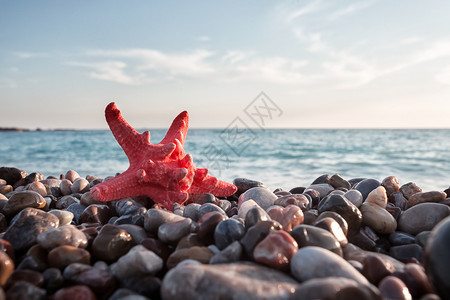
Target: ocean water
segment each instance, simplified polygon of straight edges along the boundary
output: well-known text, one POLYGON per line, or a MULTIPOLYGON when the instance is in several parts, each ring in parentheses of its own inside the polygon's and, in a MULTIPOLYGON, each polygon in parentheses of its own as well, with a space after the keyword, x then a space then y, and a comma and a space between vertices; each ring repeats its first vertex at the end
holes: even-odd
MULTIPOLYGON (((208 168, 211 174, 219 178, 230 182, 237 177, 244 177, 260 181, 272 189, 279 187, 287 190, 297 186, 307 186, 320 175, 338 173, 346 179, 358 177, 374 178, 380 180, 394 174, 402 184, 413 181, 425 191, 447 189, 450 184, 450 130, 347 130, 265 129, 237 132, 212 129, 189 129, 185 145, 185 152, 193 154, 195 166, 208 168)), ((95 130, 93 131, 43 131, 21 132, 0 132, 0 166, 12 166, 30 172, 39 172, 45 175, 58 176, 70 169, 75 169, 81 176, 92 175, 104 177, 125 171, 128 167, 128 160, 109 130, 95 130)), ((158 143, 165 134, 165 130, 150 130, 152 143, 158 143)))

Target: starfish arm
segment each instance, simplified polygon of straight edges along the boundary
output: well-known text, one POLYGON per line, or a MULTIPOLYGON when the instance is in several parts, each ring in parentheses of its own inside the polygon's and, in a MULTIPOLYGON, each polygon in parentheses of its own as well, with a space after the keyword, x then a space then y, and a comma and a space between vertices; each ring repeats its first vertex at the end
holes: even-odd
POLYGON ((209 175, 205 175, 201 180, 196 176, 189 190, 189 193, 210 193, 216 196, 221 197, 229 196, 233 194, 237 191, 237 187, 234 185, 218 179, 209 175))
POLYGON ((129 169, 121 174, 104 182, 98 184, 92 187, 90 192, 92 196, 95 200, 104 201, 108 201, 115 200, 128 197, 137 196, 139 195, 134 193, 139 184, 133 171, 129 169))
POLYGON ((150 134, 148 131, 140 134, 131 126, 128 123, 122 116, 120 111, 117 107, 113 101, 105 108, 105 114, 106 120, 115 138, 124 151, 128 158, 130 162, 130 164, 134 164, 139 159, 136 154, 140 152, 146 146, 150 145, 150 134))
POLYGON ((163 139, 160 143, 163 144, 169 143, 173 143, 176 138, 183 146, 185 141, 187 132, 188 130, 189 116, 187 111, 183 111, 175 118, 170 127, 168 131, 163 139))

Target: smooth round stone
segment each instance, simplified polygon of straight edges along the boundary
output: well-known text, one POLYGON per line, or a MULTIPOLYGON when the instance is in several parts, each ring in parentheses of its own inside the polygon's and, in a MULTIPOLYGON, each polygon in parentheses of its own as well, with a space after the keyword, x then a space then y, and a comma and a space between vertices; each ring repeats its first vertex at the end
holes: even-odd
POLYGON ((135 225, 131 224, 122 224, 118 226, 126 230, 132 237, 135 244, 140 244, 143 240, 147 238, 147 232, 140 226, 135 225))
POLYGON ((145 238, 141 243, 142 246, 153 252, 157 255, 162 258, 164 262, 166 261, 169 256, 171 252, 169 251, 171 251, 167 245, 154 238, 145 238))
POLYGON ((391 256, 403 262, 408 262, 411 258, 415 258, 419 261, 421 261, 423 253, 423 248, 417 244, 406 244, 408 245, 404 245, 394 246, 390 248, 389 253, 391 256))
POLYGON ((360 191, 363 197, 363 201, 365 201, 370 192, 380 186, 381 184, 379 181, 374 179, 368 178, 369 179, 365 179, 359 182, 355 185, 354 189, 360 191))
POLYGON ((70 180, 72 182, 73 182, 77 179, 81 177, 80 176, 75 170, 68 170, 64 176, 64 178, 70 180))
POLYGON ((150 275, 154 275, 163 268, 163 260, 157 255, 153 252, 141 245, 137 245, 132 248, 127 254, 119 258, 118 261, 110 266, 110 269, 113 275, 120 280, 124 280, 128 277, 132 277, 150 275))
POLYGON ((267 212, 271 219, 276 221, 280 223, 283 227, 286 232, 290 232, 296 226, 303 223, 304 219, 303 212, 300 207, 293 205, 289 205, 283 208, 279 206, 271 206, 267 211, 267 212))
POLYGON ((116 287, 116 280, 112 274, 108 271, 101 268, 93 267, 89 266, 85 267, 78 267, 83 265, 77 263, 73 263, 65 269, 63 274, 66 281, 72 284, 81 285, 85 285, 92 289, 96 294, 100 295, 105 296, 111 293, 116 287))
POLYGON ((166 223, 175 222, 186 219, 183 217, 164 210, 156 209, 149 209, 146 214, 145 217, 144 222, 144 226, 145 230, 151 233, 156 235, 158 231, 159 226, 166 223))
POLYGON ((415 237, 415 242, 421 246, 421 247, 425 248, 430 236, 431 236, 431 231, 425 231, 418 233, 415 237))
POLYGON ((279 205, 283 207, 285 207, 289 205, 294 205, 299 207, 304 211, 308 210, 310 206, 310 201, 308 197, 302 194, 292 194, 284 196, 283 196, 274 201, 274 205, 279 205))
POLYGON ((245 227, 248 228, 255 225, 257 223, 261 221, 266 221, 271 219, 267 212, 260 207, 259 206, 255 206, 250 209, 245 216, 245 227))
POLYGON ((398 231, 393 231, 389 236, 389 242, 394 246, 404 245, 409 244, 415 243, 415 238, 414 236, 407 233, 402 232, 398 231))
POLYGON ((72 212, 63 210, 51 210, 48 212, 56 216, 59 220, 59 222, 60 226, 65 225, 67 225, 71 223, 74 217, 74 215, 72 212))
POLYGON ((99 204, 101 205, 106 203, 104 201, 96 200, 94 199, 89 191, 86 191, 81 195, 80 202, 82 205, 89 206, 93 204, 99 204))
POLYGON ((229 211, 233 206, 231 202, 227 200, 223 199, 219 199, 217 203, 218 206, 228 214, 229 211))
POLYGON ((12 286, 19 281, 25 281, 34 285, 37 287, 42 287, 44 283, 44 278, 42 274, 36 271, 30 270, 15 270, 11 275, 8 280, 5 286, 6 291, 9 287, 11 287, 12 286))
POLYGON ((387 264, 392 265, 395 271, 401 271, 405 269, 405 264, 395 259, 388 255, 380 253, 370 251, 366 251, 361 249, 353 244, 349 243, 347 247, 343 248, 344 253, 344 257, 347 261, 352 260, 359 262, 364 264, 365 260, 368 256, 376 256, 383 260, 387 266, 387 264))
POLYGON ((332 177, 328 174, 324 174, 320 176, 315 179, 311 184, 311 185, 320 184, 329 183, 329 179, 332 177))
POLYGON ((10 276, 13 272, 15 267, 13 261, 5 252, 1 251, 0 252, 0 286, 4 286, 6 282, 10 276))
POLYGON ((23 178, 24 178, 28 175, 25 171, 12 167, 0 167, 0 178, 5 180, 7 184, 14 186, 14 184, 23 178))
POLYGON ((83 178, 79 177, 81 178, 78 178, 74 181, 73 182, 70 188, 73 194, 74 193, 84 193, 88 191, 89 189, 89 182, 87 179, 83 178))
POLYGON ((353 280, 347 278, 341 277, 328 277, 326 278, 319 278, 311 279, 303 283, 295 292, 293 299, 311 300, 322 299, 334 299, 335 294, 341 290, 347 287, 356 287, 358 284, 353 280))
POLYGON ((46 292, 45 290, 38 287, 31 283, 22 280, 17 282, 7 290, 6 295, 6 299, 12 299, 10 300, 19 299, 45 299, 46 297, 46 292))
POLYGON ((201 205, 207 203, 211 203, 215 204, 217 201, 216 197, 213 194, 209 193, 200 193, 198 194, 191 194, 188 199, 188 203, 197 203, 201 205))
POLYGON ((338 174, 333 174, 335 175, 331 176, 328 183, 336 189, 341 188, 347 189, 348 191, 351 187, 351 184, 341 176, 338 174))
POLYGON ((81 248, 86 248, 88 244, 88 241, 85 234, 74 226, 72 225, 62 225, 64 226, 57 227, 41 233, 37 237, 37 241, 40 246, 46 250, 50 250, 59 246, 66 245, 81 248))
POLYGON ((207 264, 210 260, 213 255, 214 255, 213 251, 206 247, 192 246, 194 247, 178 249, 170 255, 167 261, 166 265, 168 269, 175 267, 176 265, 184 260, 188 259, 192 259, 197 261, 203 264, 207 264))
MULTIPOLYGON (((6 195, 7 194, 13 191, 14 190, 12 186, 10 185, 2 185, 4 186, 0 186, 0 194, 6 195)), ((5 198, 7 199, 6 196, 5 198)))
POLYGON ((450 254, 450 217, 447 217, 434 228, 425 249, 424 262, 425 267, 435 289, 442 299, 450 299, 450 280, 448 280, 450 265, 449 252, 450 254))
POLYGON ((87 286, 85 285, 74 285, 76 286, 72 286, 61 289, 56 292, 53 297, 54 300, 80 299, 87 300, 96 300, 97 298, 93 291, 87 286))
POLYGON ((216 264, 227 263, 236 262, 240 260, 242 256, 243 248, 240 242, 238 241, 234 241, 234 242, 227 246, 226 248, 219 252, 214 254, 211 258, 209 262, 211 264, 216 264))
POLYGON ((72 182, 70 180, 66 179, 62 179, 60 185, 60 190, 63 195, 68 195, 72 194, 71 185, 72 187, 72 182))
POLYGON ((72 263, 76 263, 89 264, 91 255, 87 250, 67 245, 63 245, 55 248, 50 251, 48 255, 48 259, 50 267, 62 269, 71 264, 72 263))
POLYGON ((158 228, 158 237, 163 243, 172 244, 176 244, 183 237, 190 233, 193 221, 189 218, 184 218, 186 219, 175 222, 163 224, 158 228))
POLYGON ((369 193, 365 201, 367 203, 372 203, 379 206, 384 209, 385 207, 386 209, 387 202, 388 200, 386 191, 384 187, 382 186, 380 186, 376 188, 369 193))
POLYGON ((137 212, 141 207, 145 207, 142 204, 137 202, 131 198, 125 198, 117 201, 116 202, 114 207, 118 216, 133 214, 137 212))
POLYGON ((47 197, 47 190, 44 184, 38 181, 37 181, 30 183, 27 190, 36 192, 42 196, 43 197, 47 197))
POLYGON ((315 209, 311 209, 305 212, 304 213, 304 219, 303 224, 311 225, 314 224, 318 217, 318 211, 315 209))
POLYGON ((105 224, 102 228, 97 235, 94 240, 91 247, 91 251, 92 255, 98 259, 103 260, 107 262, 112 262, 117 260, 118 258, 127 253, 129 249, 133 246, 134 242, 132 237, 129 233, 119 226, 114 225, 110 224, 105 224))
POLYGON ((148 300, 148 298, 141 295, 140 295, 132 290, 125 288, 119 288, 110 296, 108 300, 148 300))
POLYGON ((50 177, 48 178, 40 181, 40 182, 47 186, 49 186, 51 188, 59 188, 61 180, 54 178, 50 178, 50 177))
POLYGON ((382 207, 376 204, 366 201, 360 206, 360 210, 362 214, 363 224, 369 226, 376 232, 380 234, 388 234, 394 231, 397 227, 397 223, 394 217, 382 207))
POLYGON ((46 231, 59 226, 59 219, 54 215, 35 208, 25 208, 16 216, 4 234, 3 239, 8 240, 16 251, 22 251, 27 249, 31 246, 36 243, 37 237, 39 234, 46 231))
POLYGON ((199 209, 199 217, 200 217, 209 212, 215 211, 219 212, 224 215, 226 216, 226 215, 225 211, 215 204, 211 203, 206 203, 202 205, 201 205, 199 209))
POLYGON ((405 198, 401 192, 395 192, 392 196, 393 201, 392 199, 394 205, 399 208, 403 211, 407 209, 408 204, 408 200, 405 198))
POLYGON ((238 196, 243 193, 252 188, 257 187, 264 187, 264 184, 261 182, 245 178, 236 178, 233 180, 233 184, 237 187, 237 191, 236 193, 238 196))
POLYGON ((318 192, 319 192, 319 196, 321 199, 328 195, 330 192, 334 190, 334 187, 327 183, 320 183, 318 184, 313 184, 306 188, 305 192, 309 190, 314 190, 318 192))
POLYGON ((195 203, 191 203, 186 206, 183 212, 183 216, 191 219, 195 222, 197 222, 198 221, 200 217, 199 214, 199 210, 201 206, 200 204, 195 203))
POLYGON ((377 285, 384 277, 394 274, 395 269, 390 263, 375 255, 368 255, 364 260, 362 272, 361 272, 371 283, 377 285))
MULTIPOLYGON (((195 246, 205 246, 205 243, 199 238, 198 234, 194 233, 190 233, 190 234, 182 238, 177 245, 176 250, 185 248, 189 248, 195 246)), ((215 248, 215 245, 212 244, 208 246, 214 246, 215 248)), ((218 249, 216 246, 217 249, 218 251, 218 249)))
POLYGON ((286 232, 282 230, 278 231, 272 231, 259 243, 255 246, 253 253, 254 261, 265 264, 275 269, 283 270, 284 271, 288 271, 291 258, 298 250, 298 245, 294 238, 286 232))
POLYGON ((335 253, 341 256, 343 255, 342 249, 339 243, 333 235, 328 231, 324 229, 317 227, 309 225, 302 224, 302 225, 297 226, 292 230, 290 234, 296 241, 299 247, 315 246, 323 248, 335 253))
POLYGON ((389 202, 386 207, 385 209, 393 216, 396 221, 397 221, 402 213, 402 210, 398 207, 397 207, 393 204, 389 202))
POLYGON ((368 284, 367 279, 362 275, 345 260, 337 254, 322 248, 313 246, 309 246, 300 249, 293 255, 290 266, 291 272, 294 277, 301 282, 316 278, 337 277, 342 277, 351 279, 361 284, 368 284))
POLYGON ((79 203, 73 203, 64 210, 64 211, 69 212, 73 214, 73 221, 76 223, 74 224, 79 224, 79 218, 83 212, 86 208, 87 207, 79 203))
POLYGON ((247 215, 248 211, 255 207, 258 207, 262 209, 254 200, 250 199, 242 203, 238 209, 238 217, 244 219, 245 219, 246 215, 247 215))
POLYGON ((341 247, 345 247, 348 243, 346 236, 342 230, 341 226, 333 218, 329 217, 324 217, 326 218, 321 218, 313 225, 316 227, 322 228, 330 232, 336 239, 339 243, 341 247))
POLYGON ((343 288, 336 293, 334 297, 336 299, 360 299, 377 300, 381 300, 383 299, 379 291, 376 287, 372 285, 358 284, 359 285, 355 287, 353 286, 348 286, 343 288))
POLYGON ((134 297, 134 296, 123 298, 123 300, 136 300, 143 299, 141 300, 154 299, 160 299, 161 280, 157 277, 150 275, 145 276, 131 277, 125 279, 121 282, 125 288, 129 289, 139 294, 140 297, 134 297))
POLYGON ((400 187, 400 191, 404 196, 407 200, 408 199, 413 195, 417 193, 422 192, 422 189, 414 183, 412 182, 410 182, 405 184, 400 187))
POLYGON ((215 245, 221 250, 225 249, 229 245, 233 242, 241 239, 244 235, 246 231, 244 225, 239 221, 235 219, 229 218, 221 222, 215 227, 214 236, 215 245))
POLYGON ((262 221, 249 228, 243 237, 240 241, 246 253, 249 257, 253 257, 253 251, 256 245, 260 242, 271 232, 277 230, 281 230, 282 226, 276 221, 268 220, 270 221, 262 221))
POLYGON ((400 188, 399 182, 397 178, 394 176, 389 176, 385 178, 384 178, 381 184, 386 190, 386 193, 389 199, 391 199, 393 194, 397 192, 399 192, 400 188))
POLYGON ((445 218, 450 214, 450 207, 442 204, 434 203, 423 203, 414 206, 410 208, 403 212, 399 219, 398 224, 398 228, 399 230, 410 234, 415 235, 423 231, 429 231, 433 229, 435 225, 445 218))
POLYGON ((241 207, 242 203, 251 199, 255 201, 259 206, 265 210, 269 207, 274 204, 274 203, 278 198, 275 194, 268 189, 264 187, 253 187, 245 192, 239 196, 239 207, 241 207))
MULTIPOLYGON (((416 263, 407 263, 403 271, 402 272, 398 271, 393 274, 395 276, 401 279, 405 284, 409 290, 413 298, 418 298, 422 295, 428 294, 433 292, 433 289, 430 283, 430 279, 427 276, 423 267, 416 263)), ((447 299, 443 297, 442 299, 447 299)))
POLYGON ((318 204, 320 200, 321 199, 320 194, 318 191, 311 189, 304 189, 306 190, 302 193, 310 200, 310 207, 314 209, 316 209, 318 204))
POLYGON ((321 200, 318 206, 319 215, 325 211, 332 211, 337 213, 343 217, 347 222, 349 230, 349 236, 357 232, 362 222, 362 215, 359 209, 344 197, 343 195, 330 195, 321 200))
POLYGON ((60 270, 56 268, 48 268, 42 273, 44 280, 45 284, 44 287, 49 293, 53 293, 61 287, 62 287, 63 283, 64 283, 64 279, 60 270))
POLYGON ((3 213, 7 216, 13 216, 21 211, 26 208, 41 208, 45 207, 46 203, 45 199, 38 193, 34 191, 21 191, 23 192, 18 192, 12 195, 6 204, 3 208, 3 213))
POLYGON ((291 299, 293 292, 301 285, 285 273, 269 268, 249 262, 240 262, 236 263, 211 265, 204 265, 192 264, 180 266, 169 271, 164 278, 161 287, 161 295, 163 299, 273 299, 291 299))
POLYGON ((95 223, 106 224, 115 214, 114 210, 109 207, 108 205, 100 204, 92 204, 85 208, 85 209, 82 213, 79 218, 79 223, 95 223))
POLYGON ((110 223, 115 219, 114 223, 112 224, 119 225, 126 224, 139 226, 143 228, 144 227, 144 223, 146 212, 147 214, 147 210, 144 206, 138 209, 138 210, 131 214, 123 215, 119 217, 114 216, 107 222, 110 223))
POLYGON ((30 247, 25 256, 17 267, 17 269, 28 269, 37 271, 41 272, 47 268, 48 268, 48 252, 39 245, 37 244, 30 247))
POLYGON ((80 203, 79 199, 69 195, 65 196, 61 197, 63 198, 58 199, 55 205, 55 208, 58 209, 62 210, 65 209, 71 205, 75 203, 80 203))
POLYGON ((379 289, 384 298, 389 299, 408 300, 412 300, 412 297, 408 289, 404 283, 399 278, 392 276, 387 276, 381 281, 379 285, 379 289))
POLYGON ((198 229, 197 233, 200 240, 204 242, 204 244, 208 245, 212 243, 214 243, 214 235, 215 229, 218 224, 224 220, 228 219, 228 217, 216 211, 215 211, 204 214, 199 220, 198 223, 198 229))
POLYGON ((324 211, 326 212, 322 212, 315 220, 312 224, 313 224, 324 218, 331 218, 335 220, 340 226, 345 236, 347 236, 348 232, 348 225, 346 221, 342 216, 335 212, 329 211, 324 211))
POLYGON ((447 194, 445 192, 435 191, 430 191, 428 192, 420 192, 416 193, 409 197, 408 202, 408 207, 411 207, 416 205, 422 203, 432 202, 437 203, 447 198, 447 194))

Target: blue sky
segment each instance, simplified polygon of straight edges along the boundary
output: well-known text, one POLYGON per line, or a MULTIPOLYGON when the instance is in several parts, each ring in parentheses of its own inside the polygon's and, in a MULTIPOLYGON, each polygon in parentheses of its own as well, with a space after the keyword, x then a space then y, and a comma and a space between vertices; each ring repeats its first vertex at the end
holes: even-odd
POLYGON ((283 112, 266 123, 267 127, 330 128, 450 128, 450 23, 448 18, 450 3, 446 1, 359 1, 164 1, 0 1, 0 125, 33 128, 106 128, 103 112, 108 102, 115 101, 125 117, 136 128, 166 128, 181 110, 189 110, 191 127, 207 127, 224 128, 238 116, 246 122, 244 110, 263 90, 283 112))

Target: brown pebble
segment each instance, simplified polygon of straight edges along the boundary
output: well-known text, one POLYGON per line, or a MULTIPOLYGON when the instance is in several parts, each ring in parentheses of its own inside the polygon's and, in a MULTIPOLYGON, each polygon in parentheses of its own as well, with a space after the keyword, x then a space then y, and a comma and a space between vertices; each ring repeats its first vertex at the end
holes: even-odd
POLYGON ((275 269, 287 271, 289 270, 290 260, 295 253, 296 253, 298 249, 298 245, 294 238, 286 232, 282 230, 278 231, 273 231, 268 234, 255 248, 253 252, 254 261, 265 264, 275 269))
POLYGON ((88 264, 90 263, 91 255, 87 250, 80 248, 68 245, 64 245, 55 248, 51 250, 48 254, 48 259, 50 267, 58 268, 63 269, 72 263, 77 263, 88 264))
POLYGON ((408 199, 413 195, 419 192, 422 192, 422 189, 414 183, 412 182, 410 182, 405 184, 400 187, 400 191, 404 196, 407 200, 408 199))
POLYGON ((77 285, 73 286, 61 289, 56 292, 53 297, 54 300, 81 300, 79 299, 88 300, 96 300, 97 298, 92 290, 88 287, 84 285, 77 285))
POLYGON ((73 170, 68 170, 70 171, 67 171, 64 177, 66 179, 71 180, 69 181, 73 182, 78 178, 80 178, 80 176, 77 172, 73 170))
POLYGON ((379 289, 381 293, 385 299, 390 300, 395 300, 411 300, 412 298, 411 294, 406 286, 403 281, 396 277, 392 276, 387 276, 381 281, 379 285, 379 289))
POLYGON ((392 202, 393 198, 393 194, 399 191, 400 189, 400 187, 398 179, 394 176, 389 176, 384 179, 383 180, 381 184, 386 190, 386 194, 387 194, 389 200, 392 202))
POLYGON ((14 263, 11 259, 5 252, 1 251, 0 252, 0 286, 3 286, 7 281, 11 274, 13 273, 14 269, 14 263))
POLYGON ((421 203, 432 202, 437 203, 446 199, 447 195, 445 192, 435 191, 432 191, 428 192, 419 192, 411 196, 408 200, 408 207, 412 207, 413 206, 421 203))
POLYGON ((184 260, 188 259, 192 259, 204 264, 208 264, 210 259, 215 254, 208 247, 204 247, 194 246, 194 247, 179 249, 172 253, 169 257, 166 264, 167 268, 170 269, 174 267, 179 263, 184 260))

